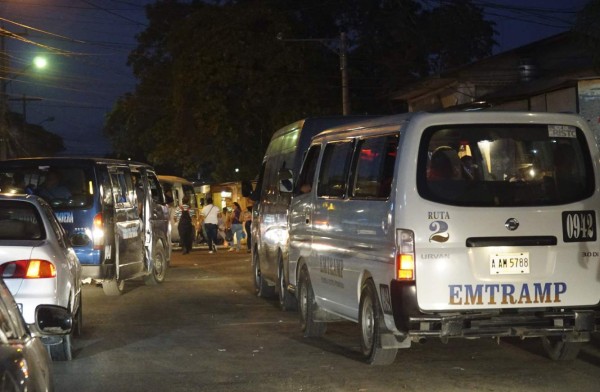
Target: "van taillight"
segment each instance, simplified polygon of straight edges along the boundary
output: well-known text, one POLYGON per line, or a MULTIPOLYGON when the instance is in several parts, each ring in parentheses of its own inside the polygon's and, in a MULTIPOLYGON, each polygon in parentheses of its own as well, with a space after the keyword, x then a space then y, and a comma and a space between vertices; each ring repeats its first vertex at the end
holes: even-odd
POLYGON ((396 233, 396 243, 397 247, 396 264, 396 272, 395 277, 397 280, 410 281, 415 279, 415 261, 414 238, 414 233, 409 230, 398 229, 396 233))
POLYGON ((104 244, 104 229, 102 213, 99 213, 94 216, 93 222, 92 233, 94 248, 99 250, 103 248, 104 244))
POLYGON ((0 276, 5 279, 12 279, 16 278, 25 279, 48 278, 52 278, 56 277, 56 268, 50 261, 34 259, 32 260, 21 260, 4 263, 0 267, 0 276))

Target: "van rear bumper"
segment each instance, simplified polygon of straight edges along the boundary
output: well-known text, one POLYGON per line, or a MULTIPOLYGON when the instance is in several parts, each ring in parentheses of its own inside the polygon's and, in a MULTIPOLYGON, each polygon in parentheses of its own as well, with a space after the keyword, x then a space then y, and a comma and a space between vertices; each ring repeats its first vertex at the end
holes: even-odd
POLYGON ((418 307, 416 295, 416 288, 414 284, 394 281, 391 285, 391 300, 392 310, 396 327, 401 334, 416 337, 466 338, 473 337, 506 337, 511 336, 524 337, 561 336, 570 341, 589 341, 591 332, 600 331, 600 309, 596 307, 567 308, 505 309, 471 312, 433 313, 423 313, 418 307))

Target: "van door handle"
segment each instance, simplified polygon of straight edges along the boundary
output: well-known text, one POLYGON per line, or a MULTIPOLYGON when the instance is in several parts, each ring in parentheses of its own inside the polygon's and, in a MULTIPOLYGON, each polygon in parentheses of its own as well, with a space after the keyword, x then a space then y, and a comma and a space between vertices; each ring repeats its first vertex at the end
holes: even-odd
POLYGON ((310 216, 306 215, 308 216, 305 216, 305 222, 306 224, 310 224, 310 216))

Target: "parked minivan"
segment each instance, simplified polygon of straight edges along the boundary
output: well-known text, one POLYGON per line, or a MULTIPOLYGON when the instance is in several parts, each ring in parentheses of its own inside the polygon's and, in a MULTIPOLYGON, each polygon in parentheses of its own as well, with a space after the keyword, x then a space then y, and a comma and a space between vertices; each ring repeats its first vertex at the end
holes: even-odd
POLYGON ((193 184, 189 181, 181 177, 165 175, 158 175, 159 182, 160 182, 165 194, 169 193, 173 200, 169 205, 169 216, 171 227, 171 242, 176 243, 180 242, 180 238, 178 228, 178 222, 175 221, 175 211, 183 202, 184 195, 189 196, 189 205, 192 210, 196 211, 198 207, 197 204, 197 200, 193 184))
POLYGON ((598 276, 600 269, 600 247, 597 242, 600 171, 600 158, 592 132, 581 116, 563 114, 512 112, 459 112, 430 114, 424 113, 390 116, 324 131, 313 139, 294 185, 289 215, 289 267, 284 278, 298 297, 304 336, 323 336, 328 321, 349 320, 360 324, 361 350, 369 364, 393 363, 398 348, 409 348, 412 343, 436 336, 446 342, 449 338, 508 337, 540 337, 547 354, 554 360, 573 359, 598 325, 600 294, 598 276))
POLYGON ((44 198, 53 208, 58 219, 66 231, 82 266, 82 279, 92 279, 102 284, 105 294, 117 295, 123 292, 125 280, 141 277, 149 284, 162 283, 171 257, 171 246, 168 237, 169 215, 163 192, 153 168, 147 164, 112 159, 56 157, 15 159, 0 162, 0 192, 37 194, 44 198))
MULTIPOLYGON (((254 202, 252 228, 252 261, 255 289, 258 296, 269 297, 278 292, 280 304, 283 310, 296 309, 296 300, 292 293, 286 289, 287 281, 282 278, 287 275, 287 264, 288 242, 287 238, 288 228, 288 214, 291 186, 299 170, 303 155, 309 145, 311 138, 321 131, 335 126, 363 120, 374 116, 330 116, 303 119, 288 125, 275 132, 272 137, 263 160, 262 166, 255 189, 251 196, 254 202), (280 184, 280 176, 287 180, 280 184)), ((248 190, 248 183, 244 186, 248 190)), ((246 196, 250 192, 244 191, 246 196)))

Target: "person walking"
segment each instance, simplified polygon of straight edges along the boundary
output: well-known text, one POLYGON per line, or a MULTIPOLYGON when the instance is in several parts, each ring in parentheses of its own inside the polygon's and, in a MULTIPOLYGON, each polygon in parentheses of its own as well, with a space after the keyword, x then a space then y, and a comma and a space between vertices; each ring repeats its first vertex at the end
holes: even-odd
POLYGON ((218 215, 218 226, 217 241, 220 243, 222 239, 223 247, 229 247, 229 244, 232 240, 230 215, 228 211, 227 207, 223 207, 222 211, 218 215))
POLYGON ((178 230, 180 238, 180 242, 182 249, 182 254, 186 254, 192 251, 192 247, 195 234, 195 229, 192 218, 195 217, 195 212, 188 204, 190 200, 189 195, 185 194, 182 198, 182 204, 177 207, 175 211, 175 221, 178 222, 178 230))
POLYGON ((234 207, 232 212, 231 219, 231 229, 233 234, 235 247, 233 245, 229 250, 230 252, 234 251, 238 252, 241 251, 241 241, 244 236, 242 217, 241 218, 242 212, 241 207, 238 202, 233 202, 234 207))
POLYGON ((212 254, 217 252, 216 242, 218 229, 218 220, 219 208, 214 206, 212 198, 208 197, 207 200, 207 205, 203 207, 201 212, 204 217, 204 223, 206 231, 209 253, 212 254))
POLYGON ((247 210, 243 213, 242 218, 244 225, 246 235, 246 239, 247 253, 251 253, 251 234, 252 212, 252 206, 247 206, 247 210))

